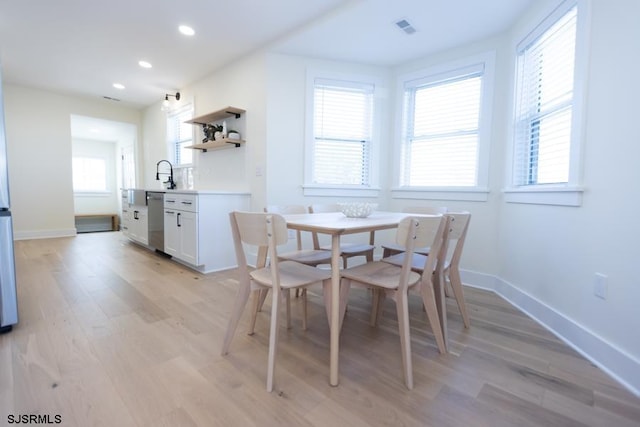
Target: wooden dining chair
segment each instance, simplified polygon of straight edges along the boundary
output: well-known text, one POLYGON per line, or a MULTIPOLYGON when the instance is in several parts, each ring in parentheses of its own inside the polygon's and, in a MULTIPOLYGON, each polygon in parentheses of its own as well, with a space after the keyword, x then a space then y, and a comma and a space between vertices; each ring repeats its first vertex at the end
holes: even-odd
MULTIPOLYGON (((375 245, 374 246, 375 236, 375 232, 371 230, 369 237, 369 244, 348 243, 340 242, 340 255, 343 260, 343 267, 348 268, 348 259, 357 256, 364 256, 367 262, 372 262, 373 260, 375 245)), ((340 206, 336 203, 331 204, 312 204, 309 208, 309 213, 320 213, 341 212, 340 206)), ((321 245, 317 233, 312 233, 314 249, 319 250, 331 250, 331 245, 321 245)))
MULTIPOLYGON (((445 215, 449 218, 449 225, 444 235, 444 243, 441 249, 441 255, 439 256, 434 279, 435 283, 442 280, 444 289, 449 285, 452 290, 461 314, 465 328, 469 329, 470 323, 465 302, 459 267, 469 225, 471 216, 470 212, 460 212, 458 213, 450 212, 445 215)), ((423 266, 428 255, 414 253, 411 258, 412 267, 416 272, 423 273, 423 266)), ((405 254, 401 253, 387 258, 383 258, 382 261, 396 265, 403 265, 405 261, 405 254)))
MULTIPOLYGON (((293 251, 289 251, 285 253, 279 254, 279 259, 299 262, 307 265, 316 266, 325 264, 330 266, 331 260, 331 252, 327 250, 315 249, 302 249, 302 232, 296 229, 296 243, 297 249, 293 251)), ((302 205, 270 205, 265 208, 265 212, 272 213, 276 213, 281 215, 296 214, 305 214, 309 213, 306 207, 302 205)), ((287 326, 291 328, 290 315, 290 298, 287 294, 287 326)), ((305 298, 304 307, 306 307, 306 290, 295 289, 295 297, 301 296, 305 298)), ((266 296, 266 290, 260 294, 261 300, 259 306, 260 308, 266 296)), ((303 324, 303 329, 307 326, 303 324)))
MULTIPOLYGON (((427 215, 440 214, 445 214, 449 208, 445 207, 422 207, 414 206, 412 207, 408 207, 403 210, 404 213, 410 213, 427 215)), ((394 243, 386 243, 382 245, 383 251, 383 259, 396 254, 402 252, 401 246, 394 243)), ((425 247, 421 248, 415 248, 414 253, 428 255, 429 251, 429 247, 425 247)))
MULTIPOLYGON (((439 253, 443 240, 443 234, 447 222, 443 215, 428 217, 410 217, 403 219, 399 225, 396 235, 396 243, 401 246, 407 255, 406 260, 401 267, 389 263, 378 261, 341 270, 341 286, 345 291, 340 298, 344 298, 352 284, 370 287, 375 291, 391 298, 396 302, 403 368, 404 380, 408 389, 413 389, 413 383, 410 329, 408 307, 409 289, 416 288, 421 290, 422 299, 438 346, 441 352, 445 352, 444 342, 433 288, 431 274, 420 274, 412 270, 411 262, 415 247, 430 246, 435 253, 439 253)), ((423 271, 429 271, 434 272, 437 262, 437 257, 426 257, 423 271)), ((346 301, 341 301, 341 306, 345 305, 346 301)))
MULTIPOLYGON (((277 246, 284 244, 288 241, 288 234, 285 220, 281 215, 268 213, 230 212, 230 219, 239 275, 239 287, 223 342, 222 355, 227 353, 250 294, 252 290, 261 289, 272 290, 272 298, 267 377, 267 391, 272 392, 274 385, 274 377, 279 325, 279 306, 284 298, 285 292, 291 289, 304 288, 321 282, 330 302, 331 272, 293 261, 279 261, 277 246), (251 271, 247 261, 246 250, 248 246, 268 249, 270 265, 263 263, 251 271)), ((254 332, 255 317, 253 317, 250 329, 250 335, 254 332)), ((253 312, 254 316, 258 306, 254 306, 253 312)))
MULTIPOLYGON (((296 242, 297 250, 279 254, 279 259, 299 262, 307 265, 316 266, 323 264, 331 265, 331 254, 330 250, 314 249, 302 249, 302 233, 300 230, 296 230, 296 242)), ((265 208, 265 212, 270 213, 274 213, 282 215, 295 214, 305 214, 309 213, 306 207, 302 205, 286 205, 282 206, 270 205, 265 208)))

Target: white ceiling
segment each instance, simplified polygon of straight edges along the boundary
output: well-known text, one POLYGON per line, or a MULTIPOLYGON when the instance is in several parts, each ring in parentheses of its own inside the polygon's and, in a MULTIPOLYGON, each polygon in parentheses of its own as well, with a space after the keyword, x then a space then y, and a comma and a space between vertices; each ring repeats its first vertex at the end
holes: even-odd
POLYGON ((100 98, 107 96, 119 99, 125 104, 136 107, 145 107, 194 82, 243 55, 267 46, 278 52, 383 65, 393 65, 502 32, 508 28, 535 0, 225 0, 118 0, 100 1, 78 0, 0 0, 0 54, 5 82, 30 86, 58 92, 100 98), (400 18, 408 20, 418 31, 408 37, 393 25, 400 18), (189 38, 177 33, 179 24, 188 24, 196 30, 196 36, 189 38), (151 70, 141 69, 137 64, 142 58, 154 64, 151 70), (125 91, 111 87, 114 82, 125 84, 125 91))

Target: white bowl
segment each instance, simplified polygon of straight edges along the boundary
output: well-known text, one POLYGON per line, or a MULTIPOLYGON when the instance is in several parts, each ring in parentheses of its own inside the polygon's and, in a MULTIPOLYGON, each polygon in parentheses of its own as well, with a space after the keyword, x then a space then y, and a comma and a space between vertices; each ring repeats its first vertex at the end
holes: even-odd
POLYGON ((367 217, 377 208, 377 204, 364 202, 353 202, 351 203, 339 203, 340 208, 342 212, 346 217, 355 218, 363 218, 367 217))

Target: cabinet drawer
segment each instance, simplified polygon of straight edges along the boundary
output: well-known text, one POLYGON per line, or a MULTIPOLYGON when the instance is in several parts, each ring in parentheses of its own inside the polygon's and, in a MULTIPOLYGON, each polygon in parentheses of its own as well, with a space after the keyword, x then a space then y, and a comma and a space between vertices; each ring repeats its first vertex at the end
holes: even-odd
POLYGON ((164 208, 167 209, 167 208, 192 212, 197 212, 197 195, 193 194, 173 194, 165 193, 164 198, 164 208))

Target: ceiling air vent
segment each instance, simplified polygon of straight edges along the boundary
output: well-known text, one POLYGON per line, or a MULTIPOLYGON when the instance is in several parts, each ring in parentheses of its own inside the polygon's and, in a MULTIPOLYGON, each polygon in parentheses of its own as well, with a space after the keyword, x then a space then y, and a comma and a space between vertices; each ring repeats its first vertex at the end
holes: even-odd
POLYGON ((417 31, 416 30, 406 19, 402 19, 394 23, 400 30, 409 35, 413 34, 417 31))
POLYGON ((103 96, 103 98, 108 100, 115 101, 120 101, 120 99, 115 98, 108 96, 103 96))

